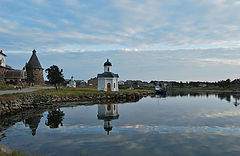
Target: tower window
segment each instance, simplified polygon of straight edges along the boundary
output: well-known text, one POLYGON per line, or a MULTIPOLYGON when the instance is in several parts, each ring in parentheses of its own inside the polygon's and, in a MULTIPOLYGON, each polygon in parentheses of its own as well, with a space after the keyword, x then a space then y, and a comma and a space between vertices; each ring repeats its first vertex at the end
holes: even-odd
POLYGON ((110 111, 111 109, 111 104, 108 104, 107 106, 107 110, 110 111))
POLYGON ((114 89, 116 86, 115 82, 113 85, 114 89))
POLYGON ((108 73, 109 71, 109 66, 108 68, 108 73))

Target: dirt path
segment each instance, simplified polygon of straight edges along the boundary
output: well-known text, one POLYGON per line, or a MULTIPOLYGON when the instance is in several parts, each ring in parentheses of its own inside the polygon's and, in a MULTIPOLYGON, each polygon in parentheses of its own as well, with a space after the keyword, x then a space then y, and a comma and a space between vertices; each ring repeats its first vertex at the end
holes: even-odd
POLYGON ((24 88, 20 90, 8 90, 0 91, 0 95, 9 94, 19 93, 23 93, 35 91, 39 90, 50 89, 55 88, 53 87, 31 87, 27 88, 24 88))

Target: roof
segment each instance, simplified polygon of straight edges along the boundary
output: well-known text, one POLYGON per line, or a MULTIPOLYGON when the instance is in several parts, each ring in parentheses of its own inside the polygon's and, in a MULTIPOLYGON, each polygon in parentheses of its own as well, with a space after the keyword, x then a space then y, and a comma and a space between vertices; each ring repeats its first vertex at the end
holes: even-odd
POLYGON ((98 119, 100 120, 104 120, 108 121, 118 119, 119 118, 119 114, 114 116, 104 115, 97 115, 98 119))
POLYGON ((11 70, 13 68, 11 66, 7 65, 5 67, 0 65, 0 68, 9 69, 11 70))
POLYGON ((20 78, 24 77, 23 72, 22 70, 8 70, 5 77, 6 79, 15 78, 20 78))
POLYGON ((111 61, 110 63, 108 58, 107 60, 104 64, 104 66, 112 66, 111 61))
POLYGON ((115 74, 111 72, 105 72, 101 74, 99 74, 98 73, 97 78, 119 78, 119 75, 117 74, 115 74))
POLYGON ((13 69, 11 66, 7 65, 6 64, 6 68, 11 69, 13 69))
POLYGON ((28 63, 29 64, 30 64, 32 68, 37 68, 37 69, 41 68, 42 70, 42 67, 40 63, 36 54, 36 50, 35 49, 32 51, 32 55, 28 63))
POLYGON ((0 52, 0 54, 6 57, 7 55, 3 53, 2 49, 0 52))

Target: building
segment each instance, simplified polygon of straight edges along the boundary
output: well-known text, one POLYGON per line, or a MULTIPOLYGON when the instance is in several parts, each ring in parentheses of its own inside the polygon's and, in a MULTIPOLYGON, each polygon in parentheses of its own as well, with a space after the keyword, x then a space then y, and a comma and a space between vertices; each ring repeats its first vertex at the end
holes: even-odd
MULTIPOLYGON (((33 73, 32 72, 33 77, 33 81, 35 85, 44 85, 43 70, 43 69, 36 54, 36 50, 35 49, 32 51, 32 55, 29 61, 28 60, 28 64, 31 68, 33 73)), ((28 75, 31 73, 27 73, 28 75)))
POLYGON ((119 78, 118 74, 115 74, 111 72, 111 69, 112 65, 109 61, 109 59, 107 59, 107 60, 104 64, 104 73, 100 74, 97 75, 98 81, 98 90, 109 91, 116 91, 120 90, 118 88, 118 78, 119 78))
POLYGON ((99 104, 98 107, 98 116, 97 114, 98 120, 104 120, 104 129, 107 133, 109 136, 109 133, 112 129, 112 123, 111 121, 119 118, 118 109, 118 105, 116 104, 106 104, 108 105, 99 104))
POLYGON ((23 70, 16 70, 10 69, 12 70, 7 70, 6 74, 5 75, 5 83, 8 84, 12 84, 16 85, 21 84, 21 85, 25 84, 27 79, 27 75, 26 68, 23 68, 23 70))
POLYGON ((2 50, 0 52, 0 84, 5 84, 5 80, 3 79, 5 79, 5 75, 8 69, 12 69, 10 67, 8 68, 6 64, 6 56, 8 56, 4 54, 2 50))
POLYGON ((18 84, 22 85, 26 82, 27 76, 26 70, 25 66, 22 70, 13 69, 9 66, 6 63, 6 59, 7 55, 4 54, 2 50, 0 52, 0 84, 9 84, 20 85, 18 84))
POLYGON ((98 78, 96 77, 94 78, 92 78, 88 80, 88 85, 91 86, 98 86, 98 78))
POLYGON ((80 87, 84 87, 88 85, 87 84, 84 80, 74 80, 76 81, 76 85, 80 87))
POLYGON ((76 88, 76 81, 75 81, 73 76, 72 76, 68 84, 67 83, 67 87, 72 88, 76 88))
POLYGON ((0 66, 5 67, 6 67, 6 56, 1 49, 0 54, 0 66))

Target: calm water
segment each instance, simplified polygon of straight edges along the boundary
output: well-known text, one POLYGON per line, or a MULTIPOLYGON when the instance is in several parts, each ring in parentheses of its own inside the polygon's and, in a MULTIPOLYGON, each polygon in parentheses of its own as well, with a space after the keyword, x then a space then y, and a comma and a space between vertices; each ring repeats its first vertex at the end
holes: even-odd
POLYGON ((98 155, 161 155, 224 155, 228 154, 235 155, 239 155, 240 149, 240 107, 237 107, 238 104, 235 97, 228 95, 205 95, 191 94, 191 96, 187 94, 181 94, 181 96, 169 96, 165 98, 150 97, 144 98, 139 101, 134 103, 81 106, 60 109, 34 113, 27 118, 15 124, 4 131, 5 137, 2 138, 0 143, 4 144, 14 149, 19 149, 24 152, 41 153, 48 155, 89 155, 91 156, 98 155))

